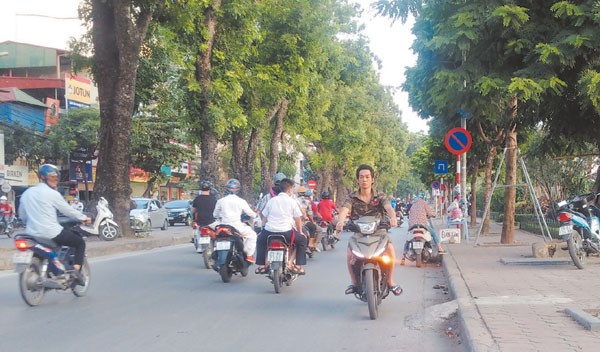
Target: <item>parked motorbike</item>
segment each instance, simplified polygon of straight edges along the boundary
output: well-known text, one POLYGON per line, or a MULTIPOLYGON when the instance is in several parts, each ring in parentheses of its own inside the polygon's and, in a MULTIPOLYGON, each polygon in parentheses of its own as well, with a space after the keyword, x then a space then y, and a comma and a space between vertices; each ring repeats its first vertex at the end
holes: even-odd
POLYGON ((378 230, 380 220, 373 216, 363 216, 349 224, 350 231, 362 236, 352 236, 349 241, 349 245, 352 255, 351 261, 355 276, 358 282, 357 287, 357 292, 354 293, 356 298, 368 304, 369 315, 372 320, 378 319, 378 305, 390 294, 386 271, 381 268, 393 265, 390 257, 383 254, 389 244, 389 239, 387 235, 378 236, 371 236, 378 230))
POLYGON ((202 254, 204 263, 206 268, 209 269, 213 268, 214 262, 212 255, 214 251, 215 245, 216 233, 214 229, 209 226, 200 226, 194 222, 193 227, 195 233, 194 240, 194 244, 197 252, 202 254))
MULTIPOLYGON (((19 287, 22 298, 29 306, 36 306, 40 304, 46 292, 50 290, 71 290, 76 297, 83 297, 87 292, 89 287, 91 274, 87 258, 83 262, 81 273, 85 281, 85 285, 75 285, 76 278, 72 275, 75 252, 74 248, 66 246, 60 246, 50 239, 24 234, 16 234, 14 241, 16 247, 19 251, 13 255, 13 262, 16 266, 15 271, 19 273, 19 287)), ((81 236, 84 236, 75 224, 71 222, 67 226, 72 226, 72 230, 81 236)))
POLYGON ((334 235, 334 230, 332 225, 328 222, 324 220, 319 220, 319 228, 321 232, 321 243, 323 251, 327 251, 330 246, 330 249, 334 249, 334 247, 337 242, 338 241, 334 235))
POLYGON ((590 193, 574 197, 570 202, 562 201, 558 203, 559 209, 558 219, 561 224, 559 230, 559 234, 567 243, 569 253, 576 267, 580 269, 584 268, 586 264, 586 260, 589 255, 596 255, 600 254, 600 209, 593 204, 600 194, 590 193))
POLYGON ((300 276, 290 270, 289 266, 294 264, 293 259, 290 264, 290 257, 294 247, 289 245, 284 235, 272 234, 267 237, 267 262, 269 265, 268 278, 273 282, 275 293, 280 293, 284 285, 289 286, 300 276))
POLYGON ((238 232, 234 227, 227 225, 217 225, 215 232, 215 245, 213 254, 211 256, 214 261, 213 269, 219 273, 223 282, 229 283, 233 275, 239 273, 245 278, 248 274, 248 270, 250 263, 246 261, 246 255, 244 252, 244 247, 242 238, 238 232))
POLYGON ((418 224, 412 226, 408 231, 409 236, 405 246, 407 253, 406 257, 409 261, 414 262, 416 261, 416 267, 421 267, 423 263, 428 263, 433 257, 432 236, 427 226, 418 224))
POLYGON ((121 230, 119 226, 113 219, 113 214, 109 207, 107 200, 101 196, 96 206, 97 213, 93 222, 89 225, 80 225, 81 230, 93 235, 98 235, 103 240, 108 241, 112 241, 121 235, 121 230))

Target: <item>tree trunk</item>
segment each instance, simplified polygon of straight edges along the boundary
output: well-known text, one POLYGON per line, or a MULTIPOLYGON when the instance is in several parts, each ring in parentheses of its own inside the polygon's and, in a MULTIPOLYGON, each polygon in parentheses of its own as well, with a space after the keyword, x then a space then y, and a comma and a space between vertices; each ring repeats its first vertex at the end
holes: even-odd
MULTIPOLYGON (((597 169, 597 170, 595 182, 593 188, 592 192, 598 193, 600 190, 600 168, 597 169)), ((600 150, 600 140, 599 138, 596 142, 596 145, 598 149, 599 152, 600 150)))
POLYGON ((253 194, 252 189, 254 174, 254 168, 256 160, 259 142, 261 134, 259 129, 252 129, 249 139, 238 132, 233 132, 232 137, 232 168, 233 176, 237 178, 241 184, 240 196, 248 201, 253 202, 256 200, 253 194))
POLYGON ((479 171, 479 157, 473 153, 470 163, 471 166, 472 164, 471 173, 471 210, 470 227, 476 227, 477 212, 476 214, 477 206, 476 198, 477 190, 477 182, 479 171))
POLYGON ((104 196, 115 210, 115 219, 121 227, 124 236, 132 236, 133 232, 129 225, 129 207, 131 191, 129 176, 130 155, 129 150, 129 139, 134 102, 136 78, 140 49, 153 13, 145 8, 137 9, 137 13, 131 13, 131 1, 114 1, 92 0, 92 39, 95 55, 94 60, 95 78, 98 85, 101 122, 100 129, 99 157, 94 191, 95 199, 104 196))
POLYGON ((201 157, 200 180, 210 180, 214 184, 218 184, 219 178, 219 157, 217 151, 218 141, 218 137, 214 131, 209 120, 208 109, 212 102, 209 89, 212 84, 211 75, 213 47, 215 41, 217 25, 217 17, 216 12, 221 8, 221 0, 214 0, 212 5, 205 10, 204 24, 205 24, 207 38, 204 49, 197 59, 195 64, 196 72, 196 77, 201 87, 200 98, 199 118, 201 122, 201 130, 200 134, 201 142, 201 157))
POLYGON ((501 239, 501 243, 506 244, 510 244, 514 243, 514 222, 516 195, 517 160, 517 132, 516 127, 517 105, 518 101, 516 96, 513 96, 510 103, 511 123, 506 136, 506 176, 504 198, 504 215, 501 239))
MULTIPOLYGON (((484 191, 483 206, 486 207, 492 196, 492 177, 494 162, 494 160, 497 154, 497 149, 495 145, 491 145, 487 155, 484 173, 484 191)), ((487 213, 484 219, 481 220, 483 221, 481 233, 485 234, 489 233, 490 213, 490 209, 487 209, 487 213)))
MULTIPOLYGON (((279 154, 280 150, 283 131, 283 120, 287 113, 289 105, 289 101, 285 98, 281 100, 281 104, 277 112, 275 121, 274 126, 272 132, 270 145, 269 150, 270 164, 269 162, 268 172, 269 178, 272 179, 275 174, 278 170, 279 160, 279 154)), ((291 174, 286 176, 291 177, 291 174)))

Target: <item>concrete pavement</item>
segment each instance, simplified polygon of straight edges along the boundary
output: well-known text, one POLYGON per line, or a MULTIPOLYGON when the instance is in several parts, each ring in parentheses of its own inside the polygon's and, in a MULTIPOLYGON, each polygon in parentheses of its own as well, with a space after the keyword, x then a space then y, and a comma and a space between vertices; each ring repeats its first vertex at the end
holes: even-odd
POLYGON ((500 245, 501 224, 491 224, 490 235, 480 236, 478 246, 474 246, 476 229, 471 229, 471 240, 465 243, 444 245, 448 252, 444 259, 444 266, 448 274, 451 290, 459 305, 459 313, 463 330, 463 339, 468 345, 470 351, 598 351, 600 347, 600 330, 588 330, 567 314, 566 309, 573 308, 592 312, 600 308, 600 258, 589 258, 587 268, 579 271, 572 263, 566 262, 559 264, 548 261, 549 265, 507 265, 502 262, 515 263, 507 259, 522 259, 532 256, 532 243, 543 241, 541 237, 519 230, 515 234, 516 245, 500 245))

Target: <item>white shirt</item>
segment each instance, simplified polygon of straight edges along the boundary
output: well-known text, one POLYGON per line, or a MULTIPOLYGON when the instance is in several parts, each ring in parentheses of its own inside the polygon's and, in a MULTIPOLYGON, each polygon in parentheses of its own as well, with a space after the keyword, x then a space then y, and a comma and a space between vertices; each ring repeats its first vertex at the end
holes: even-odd
POLYGON ((235 227, 242 224, 241 220, 242 212, 253 218, 258 215, 253 211, 245 200, 234 194, 230 194, 218 200, 213 213, 214 218, 218 220, 222 224, 230 225, 235 227))
POLYGON ((58 222, 57 210, 67 217, 83 221, 87 219, 87 216, 72 208, 63 198, 61 194, 41 181, 37 186, 27 189, 22 195, 18 211, 19 217, 26 225, 25 232, 30 235, 43 237, 51 239, 59 235, 63 228, 58 222))
POLYGON ((272 232, 286 232, 292 230, 294 223, 295 223, 294 218, 303 216, 297 201, 293 199, 285 192, 281 192, 276 196, 270 199, 263 210, 262 213, 267 219, 265 230, 272 232))

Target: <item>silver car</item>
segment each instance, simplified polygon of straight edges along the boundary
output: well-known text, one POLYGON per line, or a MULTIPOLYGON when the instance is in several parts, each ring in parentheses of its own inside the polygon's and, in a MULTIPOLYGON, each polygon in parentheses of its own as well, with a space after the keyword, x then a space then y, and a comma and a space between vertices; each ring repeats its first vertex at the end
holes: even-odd
POLYGON ((160 227, 162 231, 167 229, 169 225, 168 215, 167 211, 158 200, 147 198, 131 198, 135 203, 135 208, 130 210, 130 219, 132 228, 137 232, 144 232, 149 231, 154 227, 160 227))

